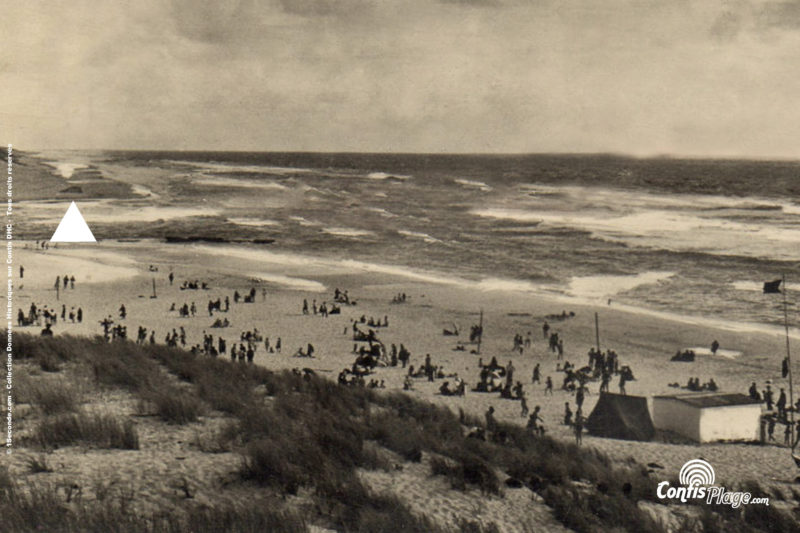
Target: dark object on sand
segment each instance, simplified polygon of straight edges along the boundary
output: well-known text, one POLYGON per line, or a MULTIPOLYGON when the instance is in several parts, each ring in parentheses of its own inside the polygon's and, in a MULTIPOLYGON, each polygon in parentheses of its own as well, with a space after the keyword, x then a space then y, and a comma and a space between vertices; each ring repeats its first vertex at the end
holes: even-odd
POLYGON ((655 429, 647 405, 647 399, 643 397, 606 393, 602 393, 594 409, 587 419, 586 427, 591 435, 627 440, 648 441, 654 437, 655 429))
POLYGON ((671 359, 671 361, 676 362, 694 362, 695 358, 695 352, 692 350, 686 350, 682 352, 678 351, 671 359))

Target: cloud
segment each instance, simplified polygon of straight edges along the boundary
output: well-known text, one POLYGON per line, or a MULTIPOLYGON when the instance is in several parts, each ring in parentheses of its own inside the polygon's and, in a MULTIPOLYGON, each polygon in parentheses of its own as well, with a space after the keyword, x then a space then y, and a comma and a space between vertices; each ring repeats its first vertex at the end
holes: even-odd
POLYGON ((711 36, 721 42, 728 42, 734 39, 739 34, 743 27, 742 18, 739 14, 729 11, 725 11, 714 21, 710 29, 711 36))
POLYGON ((800 1, 786 1, 784 2, 770 2, 764 5, 758 16, 760 24, 767 27, 787 29, 800 29, 800 1))
POLYGON ((502 9, 484 9, 470 2, 347 0, 246 0, 101 3, 75 0, 68 4, 31 0, 9 6, 0 22, 4 59, 0 117, 9 140, 20 147, 398 151, 453 152, 615 151, 636 153, 753 154, 797 154, 793 141, 800 136, 799 79, 793 76, 800 36, 783 28, 758 26, 765 5, 746 2, 707 3, 618 0, 573 3, 502 0, 502 9))

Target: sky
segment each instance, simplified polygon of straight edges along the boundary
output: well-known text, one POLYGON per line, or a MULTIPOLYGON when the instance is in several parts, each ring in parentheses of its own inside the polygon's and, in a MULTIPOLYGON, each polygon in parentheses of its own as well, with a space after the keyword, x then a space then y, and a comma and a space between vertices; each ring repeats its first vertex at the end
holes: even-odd
POLYGON ((510 153, 561 152, 610 152, 642 155, 800 158, 800 1, 576 0, 144 0, 119 2, 29 0, 5 3, 0 24, 0 134, 18 149, 114 149, 510 153))

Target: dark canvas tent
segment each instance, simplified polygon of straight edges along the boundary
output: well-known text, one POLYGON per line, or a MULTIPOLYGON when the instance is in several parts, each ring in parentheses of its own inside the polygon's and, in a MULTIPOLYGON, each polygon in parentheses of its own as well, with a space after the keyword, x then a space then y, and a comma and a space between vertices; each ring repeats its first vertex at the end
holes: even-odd
POLYGON ((630 440, 648 441, 654 437, 655 429, 648 408, 646 397, 631 396, 608 393, 602 393, 594 409, 587 420, 586 426, 590 434, 603 437, 630 440))

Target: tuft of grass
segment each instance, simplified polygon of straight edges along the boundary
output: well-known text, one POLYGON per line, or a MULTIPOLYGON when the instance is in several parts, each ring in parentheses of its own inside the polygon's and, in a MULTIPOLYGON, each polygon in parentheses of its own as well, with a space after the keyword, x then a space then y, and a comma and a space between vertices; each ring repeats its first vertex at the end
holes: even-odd
POLYGON ((32 437, 35 442, 44 448, 55 448, 80 443, 95 445, 104 448, 128 449, 133 450, 139 449, 139 440, 134 424, 129 420, 122 420, 111 415, 101 414, 70 413, 48 417, 41 421, 34 431, 32 437))
POLYGON ((475 520, 462 519, 458 521, 458 530, 462 533, 501 533, 501 530, 495 522, 485 523, 475 520))
POLYGON ((470 486, 477 486, 485 494, 500 494, 500 482, 494 470, 481 458, 469 453, 460 453, 457 460, 447 459, 439 457, 432 458, 430 464, 432 474, 446 477, 450 482, 453 489, 464 491, 470 486))
POLYGON ((31 383, 29 385, 30 400, 44 415, 49 415, 67 412, 73 412, 77 410, 79 401, 79 395, 78 391, 63 380, 48 380, 47 382, 31 383))
POLYGON ((48 473, 53 472, 52 467, 51 469, 47 463, 46 456, 42 455, 38 457, 29 457, 27 460, 28 468, 31 473, 48 473))
POLYGON ((142 399, 139 408, 141 412, 151 412, 157 415, 166 422, 180 425, 197 421, 199 416, 203 414, 204 410, 203 402, 196 396, 185 392, 178 392, 174 391, 149 391, 142 394, 142 399))

